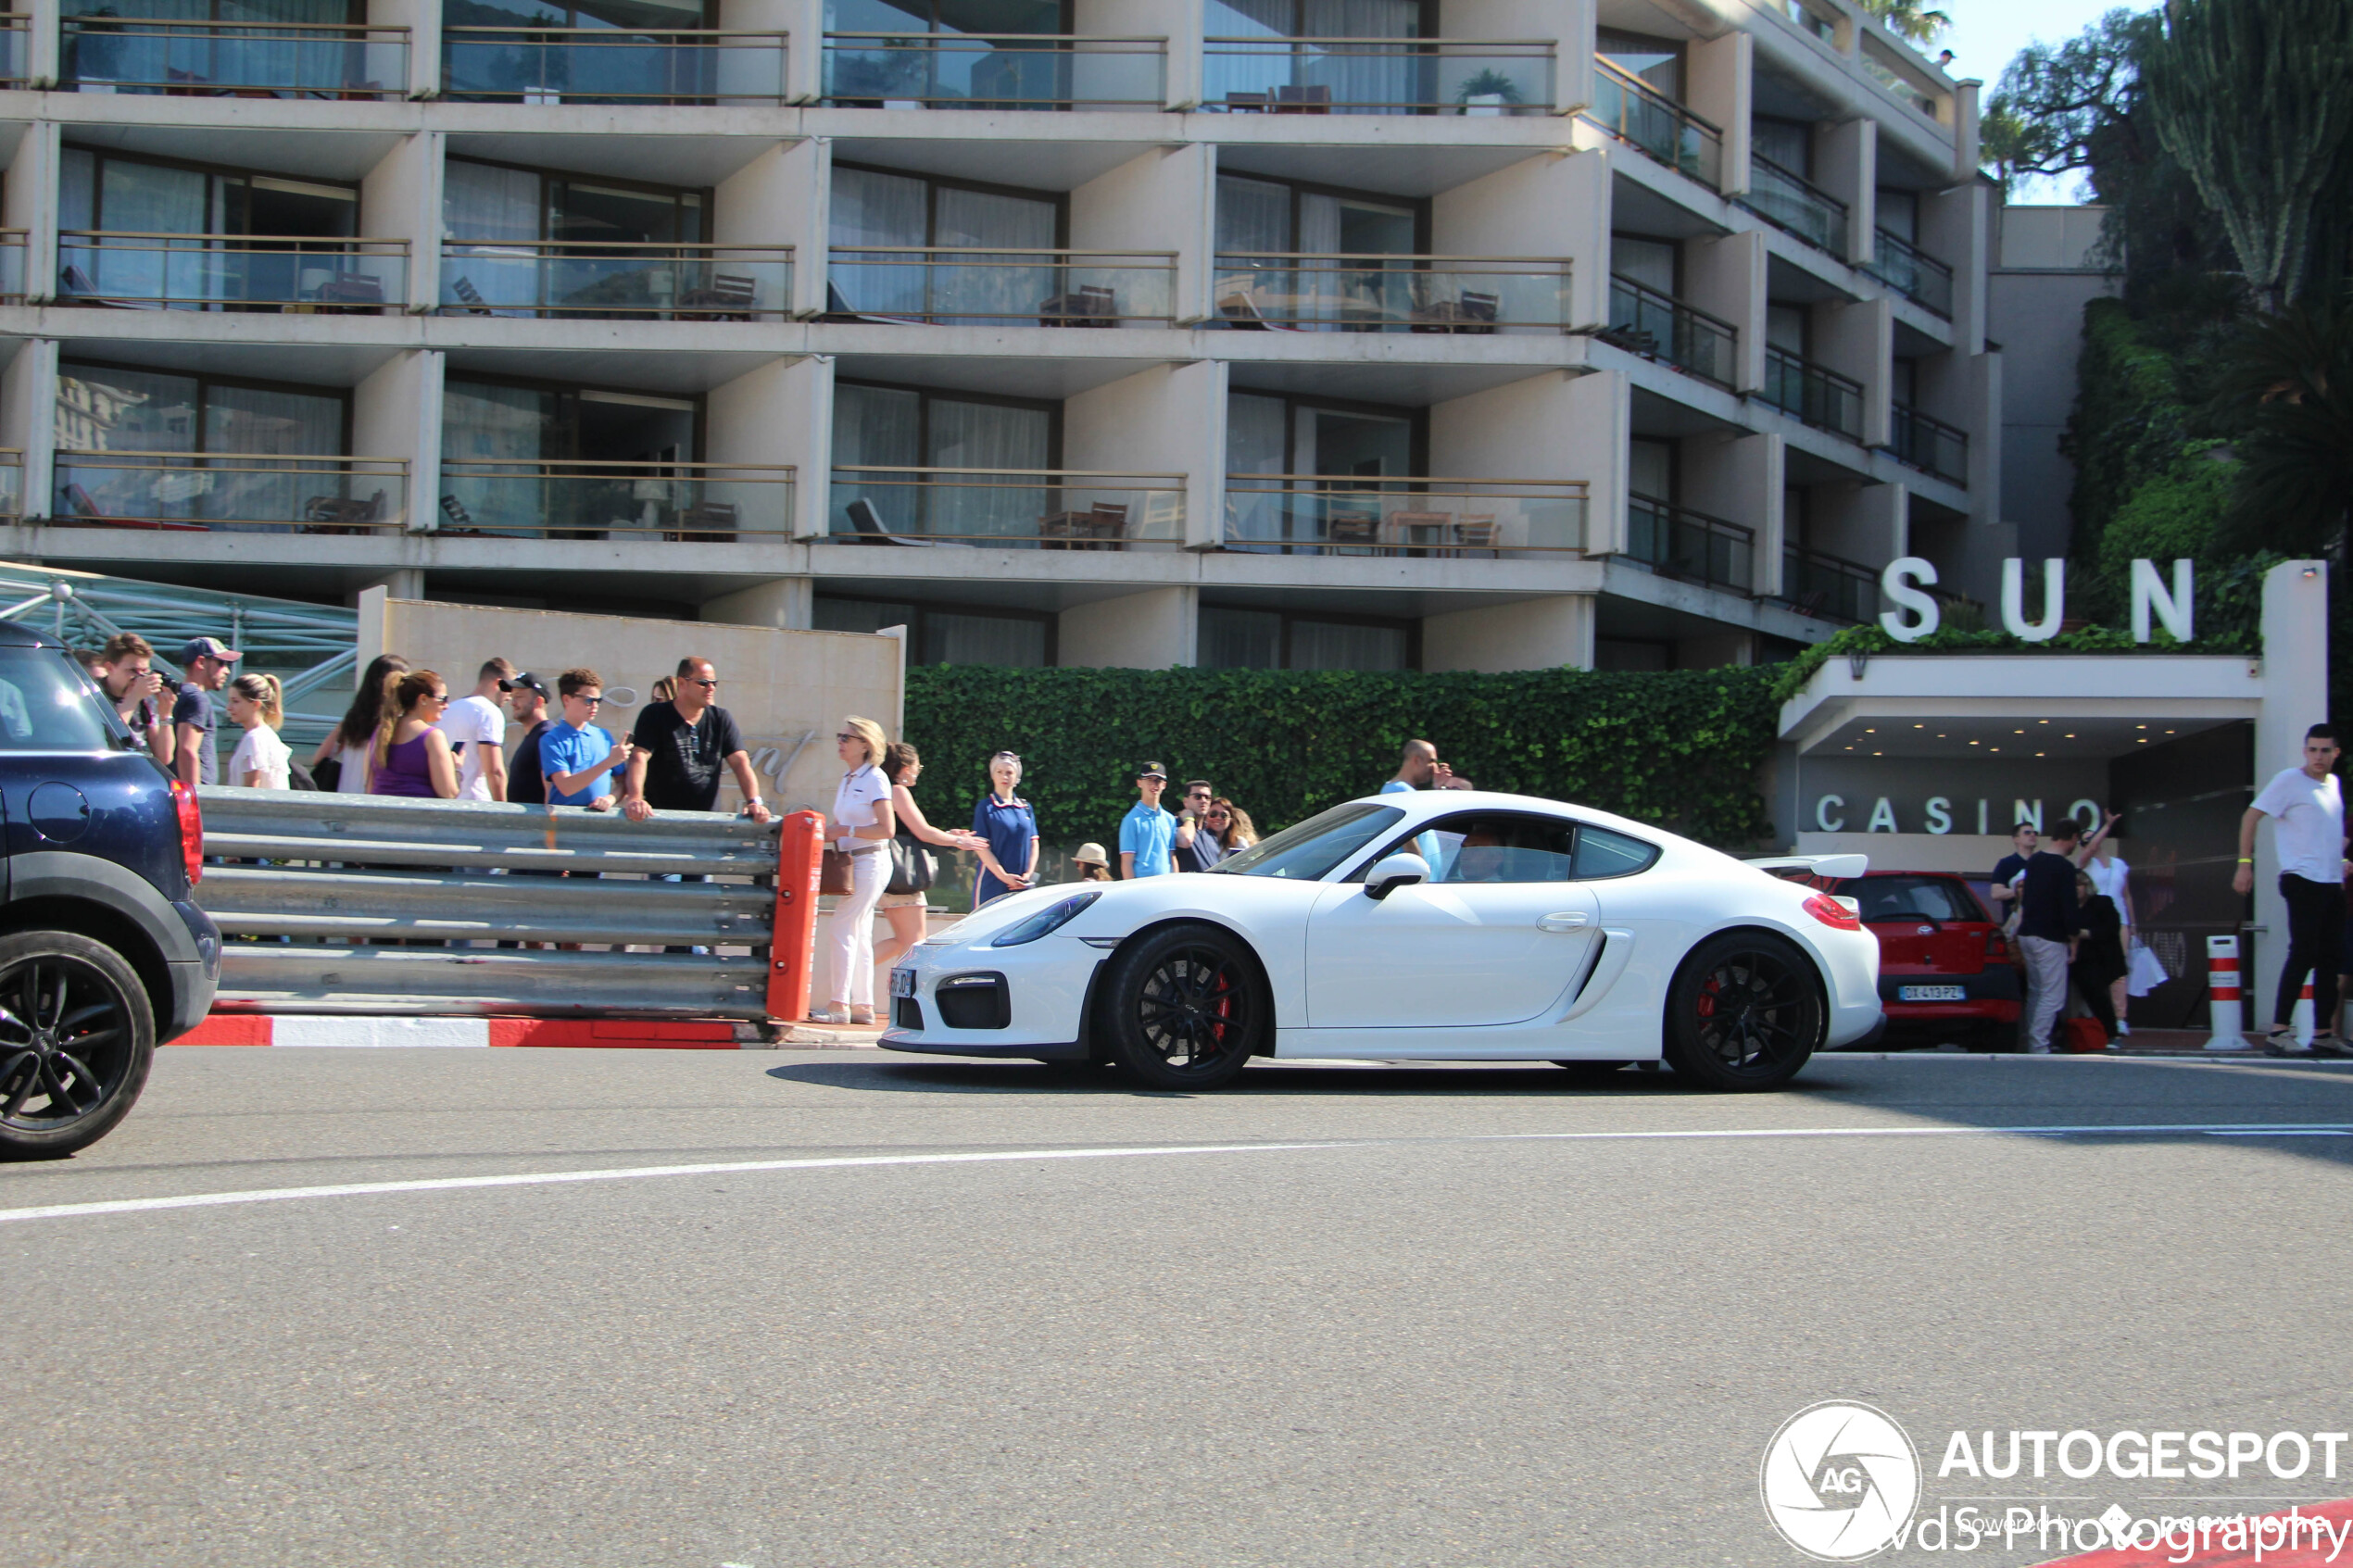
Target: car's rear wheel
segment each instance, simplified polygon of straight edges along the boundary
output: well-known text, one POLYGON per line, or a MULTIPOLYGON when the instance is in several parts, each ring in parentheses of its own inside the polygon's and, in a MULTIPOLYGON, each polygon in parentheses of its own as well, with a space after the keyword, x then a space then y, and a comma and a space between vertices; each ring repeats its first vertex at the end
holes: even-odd
POLYGON ((1819 980, 1812 964, 1791 942, 1765 932, 1733 932, 1705 941, 1688 957, 1669 989, 1663 1043, 1665 1058, 1677 1073, 1705 1087, 1721 1091, 1753 1091, 1778 1088, 1804 1066, 1825 1035, 1826 1010, 1819 980))
POLYGON ((34 1159, 68 1156, 106 1135, 135 1104, 152 1061, 156 1035, 149 999, 133 969, 119 953, 89 938, 70 933, 33 932, 0 937, 0 1158, 34 1159))
POLYGON ((1154 1087, 1197 1090, 1221 1087, 1234 1080, 1263 1044, 1271 1026, 1271 1005, 1254 960, 1242 941, 1216 926, 1182 924, 1153 933, 1126 947, 1111 962, 1101 1003, 1113 1063, 1154 1087))

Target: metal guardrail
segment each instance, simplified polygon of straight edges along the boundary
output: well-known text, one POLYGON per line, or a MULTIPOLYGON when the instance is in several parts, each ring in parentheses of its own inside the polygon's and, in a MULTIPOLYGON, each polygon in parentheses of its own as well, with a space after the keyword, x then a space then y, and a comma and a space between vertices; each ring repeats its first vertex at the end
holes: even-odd
POLYGON ((583 809, 210 786, 199 791, 208 865, 195 896, 225 933, 220 1000, 230 1010, 454 1015, 797 1017, 805 1010, 816 897, 819 818, 805 812, 763 824, 721 814, 664 812, 644 822, 583 809), (653 947, 656 951, 583 951, 581 947, 653 947))

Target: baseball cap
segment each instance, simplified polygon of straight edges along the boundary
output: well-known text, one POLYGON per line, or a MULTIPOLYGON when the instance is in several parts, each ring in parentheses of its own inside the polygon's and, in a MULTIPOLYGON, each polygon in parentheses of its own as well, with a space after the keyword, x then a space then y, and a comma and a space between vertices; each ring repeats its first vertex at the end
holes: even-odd
POLYGON ((230 648, 219 639, 208 636, 190 639, 182 646, 179 661, 183 665, 200 657, 208 657, 224 662, 234 662, 242 658, 241 652, 230 648))
POLYGON ((1139 779, 1147 777, 1157 777, 1165 782, 1168 776, 1164 767, 1159 761, 1145 761, 1137 771, 1135 776, 1139 779))
POLYGON ((550 696, 549 688, 534 672, 524 671, 513 677, 510 682, 501 682, 502 689, 509 690, 523 689, 532 691, 545 698, 550 696))

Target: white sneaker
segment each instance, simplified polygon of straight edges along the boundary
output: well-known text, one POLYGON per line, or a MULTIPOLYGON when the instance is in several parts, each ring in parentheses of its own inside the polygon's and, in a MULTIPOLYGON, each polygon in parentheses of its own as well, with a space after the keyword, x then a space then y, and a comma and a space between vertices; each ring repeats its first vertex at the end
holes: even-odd
POLYGON ((2117 1026, 2117 1032, 2120 1036, 2129 1036, 2132 1033, 2128 1022, 2119 1019, 2117 1026))
POLYGON ((2052 1047, 2046 1043, 2038 1043, 2027 1047, 2027 1054, 2052 1054, 2052 1047))

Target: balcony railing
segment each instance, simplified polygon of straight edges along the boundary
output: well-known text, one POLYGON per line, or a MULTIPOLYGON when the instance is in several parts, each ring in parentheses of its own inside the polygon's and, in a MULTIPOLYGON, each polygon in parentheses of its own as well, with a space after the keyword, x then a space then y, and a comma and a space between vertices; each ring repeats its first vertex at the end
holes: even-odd
POLYGON ((1030 33, 990 36, 838 31, 824 34, 824 102, 834 107, 920 109, 1048 110, 1160 109, 1165 103, 1166 40, 1158 38, 1123 38, 1030 33))
POLYGON ((1750 188, 1741 203, 1779 228, 1843 259, 1846 252, 1848 214, 1846 206, 1796 174, 1752 153, 1750 188))
POLYGON ((1754 590, 1754 530, 1651 497, 1629 493, 1627 556, 1660 573, 1744 595, 1754 590))
POLYGON ((1966 484, 1968 474, 1968 433, 1902 403, 1894 403, 1891 409, 1889 451, 1901 462, 1957 484, 1966 484))
POLYGON ((785 95, 786 36, 783 33, 707 30, 617 31, 610 29, 451 27, 443 28, 443 97, 459 101, 586 105, 780 103, 785 95))
POLYGON ((1117 550, 1139 547, 1178 548, 1185 539, 1185 482, 1182 475, 1045 470, 958 470, 908 466, 845 465, 833 469, 830 537, 837 543, 891 546, 988 546, 1071 550, 1117 550))
POLYGON ((1214 296, 1220 318, 1228 327, 1488 334, 1504 326, 1564 331, 1569 320, 1569 262, 1561 258, 1474 257, 1417 255, 1331 255, 1295 253, 1225 253, 1217 256, 1214 296))
POLYGON ((310 457, 109 451, 59 451, 55 458, 52 517, 57 524, 193 532, 349 533, 398 531, 407 521, 408 465, 403 460, 330 456, 310 457))
POLYGON ((1828 553, 1791 544, 1784 548, 1781 598, 1798 613, 1852 623, 1865 622, 1878 612, 1880 573, 1865 566, 1828 553))
POLYGON ((1409 477, 1378 481, 1351 475, 1229 475, 1226 497, 1225 548, 1239 552, 1351 556, 1401 556, 1491 558, 1536 558, 1584 550, 1587 488, 1585 483, 1409 477))
POLYGON ((1606 58, 1596 56, 1592 103, 1583 117, 1608 133, 1714 189, 1720 189, 1722 174, 1722 137, 1719 130, 1606 58))
POLYGON ((432 530, 444 537, 528 537, 649 542, 730 543, 756 538, 774 543, 790 535, 795 470, 788 466, 567 459, 452 459, 442 464, 437 514, 430 519, 432 530))
POLYGON ((1554 100, 1554 45, 1546 42, 1499 42, 1354 37, 1216 37, 1204 39, 1202 109, 1214 112, 1298 114, 1542 115, 1554 100))
POLYGON ((335 99, 400 98, 406 95, 409 81, 409 29, 391 26, 164 19, 92 15, 61 19, 60 85, 71 91, 195 96, 270 96, 335 99))
POLYGON ((1778 347, 1768 346, 1765 384, 1757 395, 1760 399, 1807 424, 1860 441, 1862 429, 1862 387, 1858 383, 1778 347))
POLYGON ((69 230, 58 233, 57 299, 66 305, 199 310, 373 314, 405 309, 408 297, 407 241, 304 236, 283 237, 69 230))
POLYGON ((792 247, 780 245, 559 242, 514 243, 451 239, 443 247, 440 313, 447 315, 759 320, 775 319, 790 307, 792 247))
POLYGON ((1608 341, 1642 356, 1660 359, 1698 377, 1726 387, 1732 385, 1737 333, 1732 325, 1622 275, 1611 279, 1609 325, 1602 335, 1608 341))
POLYGON ((1882 227, 1874 231, 1875 253, 1869 270, 1891 287, 1941 317, 1951 319, 1953 301, 1953 270, 1882 227))
POLYGON ((24 230, 0 230, 0 304, 22 304, 26 298, 25 282, 27 235, 24 230))
POLYGON ((29 19, 25 13, 0 14, 0 87, 20 87, 27 79, 28 31, 29 19))
POLYGON ((830 251, 828 319, 839 320, 1088 328, 1139 321, 1174 323, 1175 253, 894 246, 836 246, 830 251))

